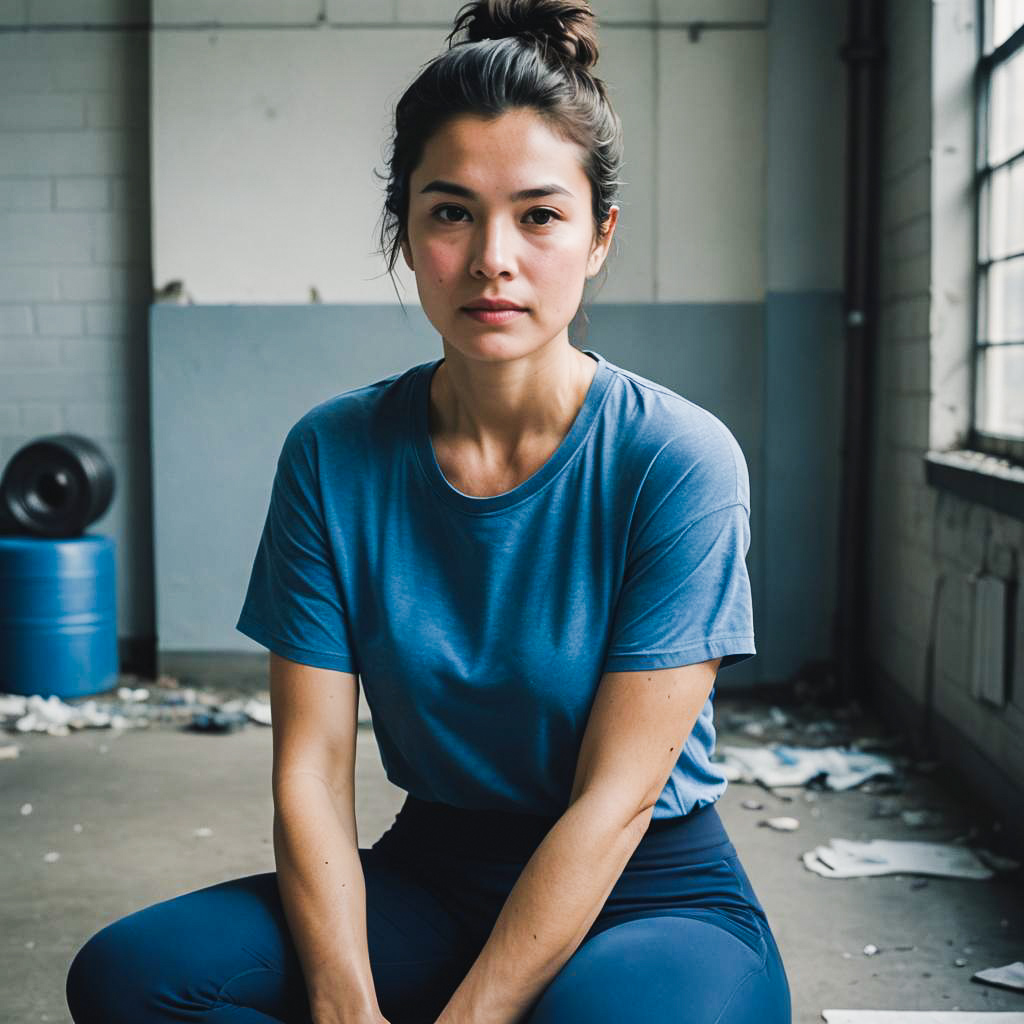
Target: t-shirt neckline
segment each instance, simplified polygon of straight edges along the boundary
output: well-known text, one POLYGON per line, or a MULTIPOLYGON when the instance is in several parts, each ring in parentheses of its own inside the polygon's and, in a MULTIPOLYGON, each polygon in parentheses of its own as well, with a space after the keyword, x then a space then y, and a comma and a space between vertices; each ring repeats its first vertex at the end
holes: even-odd
POLYGON ((533 474, 510 491, 484 497, 467 495, 450 484, 438 464, 429 433, 429 395, 432 376, 445 357, 421 364, 413 376, 411 392, 411 427, 414 448, 421 468, 429 484, 442 500, 461 511, 473 514, 488 514, 504 510, 526 499, 541 489, 561 471, 581 446, 595 421, 611 380, 612 374, 608 363, 600 353, 589 349, 581 349, 584 353, 595 359, 598 365, 583 402, 568 432, 546 462, 533 474))

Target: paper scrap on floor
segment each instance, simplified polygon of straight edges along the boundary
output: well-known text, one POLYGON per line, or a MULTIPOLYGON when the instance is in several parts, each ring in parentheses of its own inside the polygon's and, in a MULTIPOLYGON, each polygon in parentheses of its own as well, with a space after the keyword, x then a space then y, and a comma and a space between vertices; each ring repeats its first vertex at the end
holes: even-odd
POLYGON ((996 986, 1024 992, 1024 962, 1019 961, 1000 967, 988 968, 977 972, 972 976, 972 980, 996 986))
POLYGON ((768 747, 745 747, 726 745, 719 748, 721 763, 727 770, 731 779, 739 781, 759 782, 769 787, 802 786, 814 778, 824 775, 826 785, 832 790, 844 790, 853 788, 873 777, 895 774, 893 762, 884 756, 839 747, 807 748, 776 744, 768 747))
POLYGON ((827 1009, 822 1011, 822 1018, 829 1024, 1024 1024, 1024 1012, 1012 1011, 900 1011, 827 1009))
POLYGON ((974 850, 955 844, 912 841, 874 840, 862 842, 832 837, 828 846, 819 846, 801 855, 804 865, 810 870, 826 878, 843 878, 892 874, 919 874, 980 880, 993 878, 994 871, 985 865, 974 850))
MULTIPOLYGON (((210 708, 217 708, 226 715, 237 714, 241 719, 269 726, 271 722, 270 695, 222 701, 214 694, 198 694, 192 687, 178 692, 160 694, 160 703, 151 702, 149 689, 121 687, 117 692, 117 699, 93 698, 74 704, 66 703, 54 694, 47 697, 0 694, 0 725, 18 732, 45 732, 52 736, 68 736, 72 731, 87 728, 107 728, 120 729, 146 727, 153 720, 162 720, 165 714, 195 712, 208 716, 214 713, 210 708)), ((13 757, 18 755, 9 753, 1 756, 13 757)))

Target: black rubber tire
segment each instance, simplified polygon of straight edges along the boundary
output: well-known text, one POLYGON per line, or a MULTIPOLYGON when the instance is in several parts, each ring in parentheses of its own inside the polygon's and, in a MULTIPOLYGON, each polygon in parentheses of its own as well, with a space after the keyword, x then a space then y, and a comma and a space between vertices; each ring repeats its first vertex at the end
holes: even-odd
POLYGON ((9 461, 0 480, 0 532, 54 538, 79 536, 109 508, 116 487, 113 466, 95 443, 80 435, 62 434, 41 437, 18 450, 9 461))

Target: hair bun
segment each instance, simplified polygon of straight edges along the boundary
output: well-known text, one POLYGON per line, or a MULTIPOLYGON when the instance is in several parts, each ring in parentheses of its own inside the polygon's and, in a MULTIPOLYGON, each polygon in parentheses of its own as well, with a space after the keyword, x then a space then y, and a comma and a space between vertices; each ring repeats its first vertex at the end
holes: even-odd
POLYGON ((598 61, 596 19, 588 3, 568 0, 477 0, 466 4, 459 10, 449 40, 464 28, 468 34, 465 42, 520 36, 533 40, 546 55, 549 50, 588 69, 598 61))

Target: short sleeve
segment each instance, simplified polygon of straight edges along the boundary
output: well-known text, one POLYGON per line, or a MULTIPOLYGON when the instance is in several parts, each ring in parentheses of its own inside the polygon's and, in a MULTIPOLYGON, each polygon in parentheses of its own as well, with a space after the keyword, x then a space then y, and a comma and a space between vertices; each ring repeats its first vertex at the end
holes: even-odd
POLYGON ((730 435, 702 456, 692 461, 678 451, 668 456, 657 472, 649 474, 637 504, 637 533, 631 539, 623 581, 616 605, 604 672, 673 667, 721 658, 720 669, 755 655, 751 589, 745 559, 750 543, 747 470, 737 443, 730 435))
POLYGON ((301 420, 289 431, 278 459, 268 511, 236 629, 268 649, 291 660, 316 667, 357 673, 336 567, 324 521, 315 456, 315 438, 303 429, 301 420))

